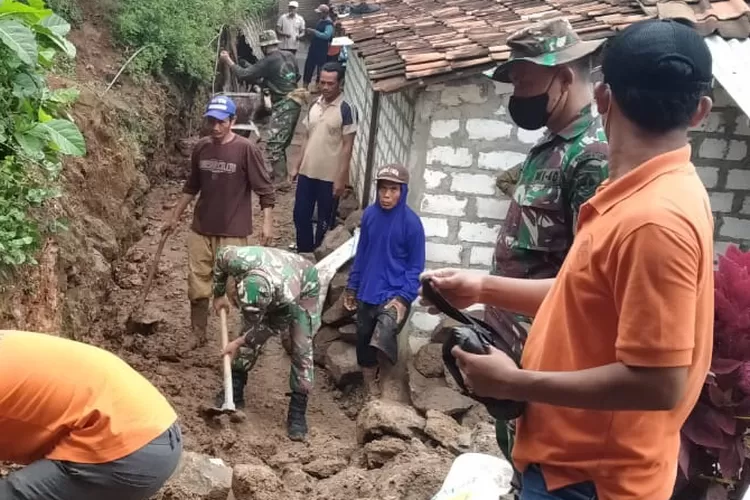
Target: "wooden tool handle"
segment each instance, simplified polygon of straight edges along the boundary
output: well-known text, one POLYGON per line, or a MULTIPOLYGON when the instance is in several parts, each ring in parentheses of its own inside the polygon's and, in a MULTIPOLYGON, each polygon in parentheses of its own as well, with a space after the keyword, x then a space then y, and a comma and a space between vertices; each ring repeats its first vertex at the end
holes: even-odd
MULTIPOLYGON (((233 393, 231 367, 231 356, 226 353, 223 357, 224 398, 224 409, 231 410, 235 409, 233 398, 233 393)), ((224 350, 228 344, 228 338, 227 317, 225 308, 220 310, 221 328, 221 336, 222 350, 224 350)))
POLYGON ((168 237, 168 233, 166 231, 162 236, 150 267, 149 274, 147 278, 139 304, 138 310, 142 307, 145 302, 153 282, 157 269, 161 254, 162 254, 163 248, 168 237))

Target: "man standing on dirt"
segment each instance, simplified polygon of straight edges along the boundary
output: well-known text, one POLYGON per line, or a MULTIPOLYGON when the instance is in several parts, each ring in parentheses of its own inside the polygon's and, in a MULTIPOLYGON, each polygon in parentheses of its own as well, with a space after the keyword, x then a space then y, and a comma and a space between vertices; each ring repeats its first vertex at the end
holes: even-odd
POLYGON ((358 124, 357 110, 344 99, 342 92, 344 69, 339 63, 327 63, 323 66, 320 85, 321 95, 310 108, 306 117, 303 121, 305 136, 299 161, 290 173, 290 181, 298 176, 293 217, 296 229, 296 241, 297 251, 301 253, 311 252, 320 245, 326 232, 334 221, 338 197, 342 195, 349 180, 349 172, 354 140, 358 124), (316 204, 318 217, 316 230, 313 235, 312 219, 316 204))
POLYGON ((288 13, 280 16, 278 20, 276 30, 281 40, 279 46, 281 50, 296 54, 299 46, 299 40, 305 33, 305 22, 303 17, 297 14, 299 5, 297 1, 291 0, 288 6, 288 13))
MULTIPOLYGON (((266 341, 275 334, 282 335, 283 330, 288 330, 291 336, 292 344, 290 381, 291 395, 287 419, 287 430, 289 438, 295 441, 303 441, 307 433, 306 412, 309 394, 313 387, 314 375, 313 352, 313 336, 320 326, 319 296, 320 288, 317 270, 310 261, 294 253, 278 249, 253 246, 228 246, 219 250, 215 263, 213 288, 214 308, 217 313, 222 309, 229 310, 229 301, 227 297, 227 281, 230 276, 234 279, 236 290, 236 304, 241 312, 243 333, 228 345, 224 352, 234 357, 232 365, 233 399, 238 408, 244 407, 244 391, 249 372, 255 364, 266 341)), ((217 399, 218 405, 223 402, 223 390, 217 399)))
MULTIPOLYGON (((520 169, 505 222, 499 233, 491 274, 505 277, 542 279, 556 276, 572 243, 579 211, 582 204, 594 194, 597 187, 607 176, 606 160, 607 144, 601 120, 592 113, 591 55, 601 46, 601 41, 583 42, 566 19, 555 19, 541 22, 511 35, 506 42, 511 49, 510 60, 491 72, 493 80, 514 84, 514 92, 508 107, 511 118, 523 129, 536 130, 546 127, 547 131, 533 147, 520 169)), ((485 320, 520 354, 532 319, 490 306, 485 313, 485 320)), ((510 459, 513 439, 512 425, 506 430, 506 422, 497 422, 498 441, 505 456, 510 459)))
POLYGON ((331 16, 330 6, 322 3, 316 10, 320 18, 315 28, 306 28, 307 33, 312 36, 304 68, 303 83, 305 89, 308 89, 312 81, 313 75, 317 72, 316 82, 320 83, 322 68, 326 62, 328 57, 328 49, 334 34, 334 23, 331 16))
POLYGON ((267 161, 272 170, 274 181, 280 190, 288 190, 290 186, 287 181, 287 165, 286 150, 292 141, 304 100, 304 92, 296 88, 300 77, 296 59, 293 54, 279 49, 279 41, 273 29, 262 32, 259 38, 265 57, 253 66, 243 67, 234 63, 226 50, 221 52, 221 59, 227 64, 238 79, 251 84, 262 81, 264 87, 270 91, 272 106, 271 115, 265 136, 267 161))
POLYGON ((248 236, 253 232, 252 215, 252 191, 258 196, 263 215, 261 245, 270 244, 272 235, 272 212, 275 202, 275 195, 262 154, 255 143, 232 132, 236 117, 236 106, 228 96, 217 96, 212 99, 204 116, 211 126, 211 136, 200 139, 192 152, 190 173, 183 189, 183 195, 162 230, 167 234, 173 231, 186 207, 200 193, 187 243, 189 272, 188 281, 188 296, 191 308, 192 349, 207 344, 206 332, 212 285, 212 272, 215 254, 220 247, 227 245, 247 245, 248 236))
POLYGON ((153 497, 175 470, 180 460, 183 444, 176 413, 164 396, 146 379, 117 356, 97 347, 48 334, 0 330, 0 460, 26 465, 0 480, 0 500, 77 500, 92 499, 145 500, 153 497))

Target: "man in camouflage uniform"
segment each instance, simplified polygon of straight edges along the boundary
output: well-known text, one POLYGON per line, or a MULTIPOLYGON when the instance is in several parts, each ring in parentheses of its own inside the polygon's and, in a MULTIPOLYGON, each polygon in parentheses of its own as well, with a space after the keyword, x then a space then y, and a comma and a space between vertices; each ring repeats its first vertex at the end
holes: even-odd
POLYGON ((269 90, 272 104, 271 116, 263 137, 265 141, 267 160, 278 188, 285 190, 289 188, 287 177, 286 150, 291 143, 304 100, 304 91, 296 87, 300 77, 296 57, 289 52, 280 50, 277 36, 274 30, 265 30, 258 38, 265 57, 256 64, 248 67, 243 67, 234 63, 226 51, 222 51, 221 56, 222 61, 229 65, 234 75, 242 81, 252 84, 262 80, 263 86, 269 90))
MULTIPOLYGON (((593 195, 597 187, 607 176, 606 156, 607 152, 606 138, 600 118, 594 115, 592 109, 591 60, 601 42, 585 42, 579 38, 566 19, 552 19, 530 26, 510 36, 507 41, 511 54, 509 61, 486 74, 495 80, 514 84, 514 93, 510 100, 508 109, 512 119, 522 128, 529 130, 548 128, 522 164, 506 172, 498 178, 498 188, 512 199, 510 207, 498 237, 491 273, 499 276, 542 279, 556 276, 572 243, 580 206, 593 195)), ((488 306, 484 318, 520 353, 525 342, 531 319, 488 306)), ((499 446, 510 460, 514 432, 511 423, 498 421, 496 425, 499 446)))
MULTIPOLYGON (((241 310, 243 334, 229 344, 225 352, 234 356, 232 367, 234 402, 239 407, 244 407, 244 390, 249 372, 256 362, 264 344, 273 335, 288 329, 292 342, 290 382, 291 394, 287 422, 287 429, 290 440, 303 441, 307 433, 306 414, 308 395, 313 385, 313 337, 320 325, 319 297, 320 287, 317 270, 310 261, 296 254, 279 249, 255 246, 225 246, 219 250, 215 261, 213 293, 215 311, 230 308, 227 296, 227 283, 229 276, 234 279, 237 294, 235 304, 241 310)), ((223 391, 218 399, 223 402, 223 391)))

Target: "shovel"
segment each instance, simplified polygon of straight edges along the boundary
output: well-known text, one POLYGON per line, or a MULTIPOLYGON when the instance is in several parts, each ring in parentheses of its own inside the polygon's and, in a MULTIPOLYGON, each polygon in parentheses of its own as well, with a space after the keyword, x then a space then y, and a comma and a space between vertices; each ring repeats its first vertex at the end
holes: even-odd
MULTIPOLYGON (((223 370, 224 402, 221 407, 204 407, 202 412, 208 416, 216 416, 224 414, 236 415, 239 413, 236 409, 233 399, 233 391, 231 367, 231 357, 228 353, 223 356, 223 370)), ((220 312, 221 324, 221 338, 222 352, 228 344, 228 335, 226 311, 222 308, 220 312)))
POLYGON ((143 292, 139 301, 135 308, 126 321, 126 329, 127 333, 133 333, 150 334, 156 323, 158 323, 158 319, 147 317, 143 315, 142 309, 154 280, 161 255, 166 241, 169 234, 165 232, 162 236, 152 262, 143 292))

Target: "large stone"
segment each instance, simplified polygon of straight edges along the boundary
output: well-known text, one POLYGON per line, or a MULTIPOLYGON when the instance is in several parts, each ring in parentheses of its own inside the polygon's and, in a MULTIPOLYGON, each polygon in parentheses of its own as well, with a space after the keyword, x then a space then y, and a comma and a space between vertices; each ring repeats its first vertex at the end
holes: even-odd
POLYGON ((318 479, 324 479, 333 476, 347 467, 347 461, 341 458, 319 458, 303 466, 303 471, 312 476, 318 479))
POLYGON ((349 311, 344 306, 344 297, 343 293, 334 304, 323 313, 322 318, 323 325, 340 326, 350 321, 356 311, 349 311))
POLYGON ((473 429, 478 423, 489 423, 494 425, 495 420, 489 413, 483 404, 478 404, 469 410, 468 410, 461 420, 461 425, 466 428, 473 429))
POLYGON ((413 362, 414 366, 419 373, 428 378, 437 378, 443 376, 444 366, 442 356, 442 344, 430 343, 421 347, 415 356, 413 362))
POLYGON ((319 247, 314 250, 314 254, 317 261, 320 262, 325 257, 344 244, 352 237, 351 233, 343 226, 339 226, 327 232, 319 247))
POLYGON ((457 454, 461 452, 461 448, 459 445, 459 437, 464 429, 451 417, 441 412, 433 410, 428 410, 426 414, 426 423, 424 433, 440 445, 450 451, 457 454))
POLYGON ((444 378, 448 387, 452 389, 457 392, 461 393, 462 391, 458 383, 445 365, 443 366, 444 374, 444 378))
POLYGON ((343 325, 337 329, 340 335, 340 339, 345 342, 356 345, 357 339, 357 325, 352 323, 352 324, 343 325))
POLYGON ((328 294, 326 299, 328 304, 335 304, 344 292, 348 283, 349 271, 350 265, 346 265, 336 273, 330 283, 328 294))
POLYGON ((370 469, 379 468, 399 454, 406 450, 407 446, 406 442, 399 438, 390 436, 385 436, 383 438, 368 442, 364 447, 367 466, 370 469))
POLYGON ((375 478, 374 482, 378 487, 379 498, 383 499, 406 500, 425 500, 433 497, 440 488, 451 466, 454 455, 440 448, 411 447, 406 451, 401 453, 380 469, 371 472, 371 477, 375 478))
POLYGON ((362 499, 379 498, 375 493, 374 485, 364 470, 353 468, 348 468, 331 477, 320 481, 315 486, 312 495, 307 498, 310 500, 343 500, 362 499))
POLYGON ((319 365, 325 366, 325 359, 326 353, 331 344, 340 338, 340 333, 335 327, 323 326, 318 330, 313 339, 313 350, 314 362, 319 365))
POLYGON ((296 463, 292 463, 284 466, 281 471, 282 481, 286 488, 294 492, 306 494, 312 491, 314 483, 313 479, 307 474, 303 470, 301 465, 296 463))
POLYGON ((448 339, 449 335, 450 328, 462 325, 457 321, 448 317, 444 317, 433 331, 431 337, 430 342, 435 343, 442 344, 448 339))
POLYGON ((349 231, 353 233, 355 229, 361 226, 361 222, 364 211, 362 209, 358 209, 351 213, 345 220, 344 225, 347 229, 349 231))
POLYGON ((226 500, 232 488, 232 468, 228 466, 220 459, 207 456, 202 454, 187 451, 182 454, 181 461, 176 471, 156 498, 160 500, 226 500))
POLYGON ((338 204, 338 214, 341 218, 345 220, 360 207, 356 197, 352 191, 347 191, 344 195, 340 200, 338 204))
POLYGON ((502 457, 502 453, 497 442, 495 425, 487 422, 480 422, 475 425, 471 431, 470 446, 470 452, 482 453, 502 457))
POLYGON ((236 500, 273 500, 287 496, 287 493, 281 480, 270 467, 262 464, 241 464, 236 466, 234 470, 232 488, 236 500))
POLYGON ((356 348, 350 344, 338 340, 331 343, 326 352, 325 359, 325 367, 330 373, 335 384, 340 387, 352 384, 361 381, 362 373, 357 361, 356 352, 356 348))
POLYGON ((478 403, 471 399, 449 388, 443 378, 427 378, 417 371, 413 364, 408 367, 409 383, 409 387, 412 404, 419 410, 426 413, 429 410, 437 410, 454 417, 459 418, 471 408, 478 403))
POLYGON ((390 435, 407 439, 420 435, 425 425, 425 419, 418 414, 413 408, 393 401, 383 400, 375 400, 370 402, 360 411, 357 421, 357 442, 363 444, 382 436, 390 435))

